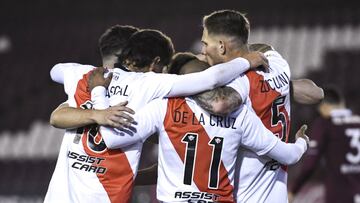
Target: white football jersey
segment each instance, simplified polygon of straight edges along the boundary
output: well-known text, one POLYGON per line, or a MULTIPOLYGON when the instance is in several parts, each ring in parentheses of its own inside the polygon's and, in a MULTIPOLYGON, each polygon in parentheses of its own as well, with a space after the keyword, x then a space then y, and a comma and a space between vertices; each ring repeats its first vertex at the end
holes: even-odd
MULTIPOLYGON (((156 132, 159 134, 159 147, 157 193, 157 198, 163 202, 235 202, 233 194, 234 184, 234 174, 238 149, 241 145, 253 151, 259 156, 263 155, 270 151, 276 144, 278 140, 272 133, 263 126, 259 118, 245 106, 225 117, 209 114, 197 105, 192 99, 186 98, 175 98, 171 99, 158 99, 153 101, 134 115, 137 122, 136 135, 144 140, 150 135, 156 132)), ((128 136, 119 134, 122 138, 114 137, 114 141, 124 142, 124 139, 134 139, 134 136, 128 136)), ((118 145, 114 142, 114 146, 118 145)))
MULTIPOLYGON (((73 130, 67 130, 63 139, 56 167, 54 172, 45 198, 45 202, 128 202, 130 199, 142 146, 141 142, 125 148, 113 150, 108 149, 104 143, 96 125, 92 125, 86 127, 73 130)), ((126 72, 116 68, 113 72, 113 79, 109 87, 110 103, 115 105, 122 101, 129 100, 129 106, 136 111, 141 107, 155 98, 167 95, 174 81, 170 75, 150 73, 138 73, 126 72)), ((69 106, 91 109, 93 104, 92 104, 90 92, 87 91, 87 79, 90 73, 86 73, 80 81, 64 80, 69 96, 69 106), (71 94, 71 90, 76 91, 71 94), (72 99, 70 95, 74 95, 72 99)), ((81 71, 74 71, 74 75, 68 77, 75 78, 81 71)))
MULTIPOLYGON (((229 85, 238 91, 248 107, 257 114, 266 128, 268 128, 274 135, 278 136, 281 141, 287 142, 290 130, 290 69, 288 63, 282 58, 280 54, 275 51, 269 51, 264 54, 269 61, 270 68, 268 73, 260 71, 250 71, 235 80, 229 85)), ((287 202, 287 167, 281 165, 277 162, 265 156, 259 156, 247 149, 240 149, 238 156, 236 178, 235 182, 237 201, 240 202, 258 203, 265 202, 276 202, 278 203, 287 202)))
MULTIPOLYGON (((133 180, 136 174, 142 145, 141 143, 137 143, 130 146, 114 150, 108 149, 100 133, 98 125, 91 125, 83 128, 72 130, 67 130, 65 134, 55 170, 46 195, 45 202, 62 202, 66 201, 73 202, 129 202, 133 185, 133 180)), ((107 96, 111 105, 115 105, 123 101, 129 101, 128 106, 136 111, 155 98, 167 96, 171 89, 172 95, 187 94, 199 92, 207 90, 216 85, 223 85, 238 75, 249 67, 249 61, 239 58, 222 65, 217 65, 223 67, 212 67, 201 73, 196 73, 183 76, 165 74, 145 73, 137 73, 127 72, 120 69, 114 69, 111 83, 108 89, 107 96), (209 76, 214 77, 210 80, 209 76), (192 86, 191 90, 187 87, 192 86), (208 83, 206 81, 212 81, 208 83)), ((87 81, 89 73, 85 74, 79 82, 75 80, 86 71, 78 70, 81 66, 73 66, 64 76, 74 79, 63 79, 65 89, 68 94, 69 98, 68 102, 70 106, 87 109, 92 109, 94 104, 91 100, 91 95, 88 91, 88 86, 87 81)))

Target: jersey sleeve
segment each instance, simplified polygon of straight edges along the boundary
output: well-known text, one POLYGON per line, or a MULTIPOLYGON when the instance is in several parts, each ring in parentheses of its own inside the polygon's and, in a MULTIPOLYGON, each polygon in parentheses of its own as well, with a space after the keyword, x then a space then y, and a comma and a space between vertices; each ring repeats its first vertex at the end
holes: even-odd
POLYGON ((243 102, 245 102, 247 97, 249 96, 250 90, 250 84, 248 79, 246 75, 245 74, 241 74, 241 75, 229 83, 227 86, 232 88, 237 91, 240 95, 243 102))
POLYGON ((57 64, 51 69, 50 74, 51 78, 53 81, 64 85, 64 88, 65 92, 69 97, 74 95, 76 89, 77 83, 83 76, 85 74, 94 68, 96 68, 90 65, 83 65, 75 63, 61 63, 57 64))
POLYGON ((145 77, 142 80, 142 85, 137 88, 139 88, 143 89, 140 91, 144 92, 144 100, 148 99, 151 100, 153 99, 166 97, 169 93, 172 87, 174 82, 178 76, 179 75, 169 74, 160 74, 152 72, 147 72, 149 73, 145 73, 145 77))
POLYGON ((151 135, 159 130, 162 125, 165 112, 164 107, 166 108, 166 99, 157 99, 152 101, 136 113, 134 116, 135 123, 131 127, 127 128, 120 128, 116 129, 108 127, 102 126, 100 128, 100 132, 102 136, 107 147, 111 149, 121 148, 138 142, 143 142, 151 135))
POLYGON ((74 93, 73 93, 70 95, 68 95, 68 102, 69 106, 74 107, 80 107, 85 104, 86 108, 91 109, 91 106, 88 106, 90 104, 88 104, 91 100, 91 94, 88 90, 88 83, 87 83, 90 72, 86 74, 78 81, 77 80, 77 84, 75 87, 74 93))
POLYGON ((93 104, 93 108, 99 110, 106 109, 110 106, 108 97, 106 97, 106 93, 107 91, 105 87, 103 86, 95 86, 91 92, 91 100, 93 104))
POLYGON ((264 53, 265 57, 268 59, 270 67, 276 67, 282 69, 287 75, 290 79, 291 75, 290 68, 288 62, 276 51, 272 50, 264 53))
POLYGON ((192 74, 179 75, 175 77, 172 83, 171 88, 167 96, 169 97, 184 96, 193 95, 204 91, 211 90, 217 87, 225 85, 249 69, 250 67, 249 61, 243 58, 237 58, 231 61, 213 66, 201 72, 191 73, 192 74))
POLYGON ((295 143, 287 143, 279 141, 276 144, 266 155, 267 156, 271 158, 276 160, 282 164, 289 165, 297 163, 300 159, 307 149, 307 145, 306 141, 302 138, 298 138, 295 143))
POLYGON ((243 118, 240 124, 240 129, 242 130, 241 145, 250 150, 254 152, 260 156, 265 154, 269 152, 276 144, 280 140, 274 136, 272 132, 267 129, 262 123, 260 119, 257 117, 255 113, 251 111, 245 106, 243 106, 244 110, 243 114, 243 118))
POLYGON ((251 110, 246 109, 245 115, 242 123, 241 124, 241 128, 243 131, 242 139, 241 140, 241 144, 255 153, 260 156, 265 155, 280 162, 280 163, 288 165, 296 163, 300 159, 307 149, 307 145, 304 139, 300 138, 294 143, 287 143, 281 142, 279 138, 278 138, 262 124, 261 120, 251 110))
POLYGON ((146 73, 141 87, 143 92, 146 92, 145 98, 154 98, 173 97, 193 95, 207 90, 211 90, 218 86, 222 86, 226 84, 238 76, 242 73, 249 69, 250 65, 246 59, 242 58, 238 58, 226 63, 216 65, 211 67, 206 70, 199 72, 182 75, 168 74, 157 74, 152 72, 146 73))

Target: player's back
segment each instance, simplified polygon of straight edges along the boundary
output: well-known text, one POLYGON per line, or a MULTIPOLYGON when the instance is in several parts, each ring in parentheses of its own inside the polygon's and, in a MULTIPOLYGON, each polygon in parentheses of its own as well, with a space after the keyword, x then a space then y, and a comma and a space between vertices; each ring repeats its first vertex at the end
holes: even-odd
POLYGON ((264 54, 269 59, 269 72, 257 71, 248 71, 246 75, 249 81, 249 98, 246 102, 254 111, 259 117, 267 128, 279 137, 282 141, 287 142, 290 126, 290 71, 289 66, 285 60, 275 51, 269 51, 264 54))
MULTIPOLYGON (((99 132, 97 125, 86 126, 86 127, 73 130, 67 130, 64 138, 56 169, 49 187, 46 201, 50 202, 55 201, 88 202, 128 202, 130 199, 135 175, 137 171, 139 158, 141 153, 142 143, 137 143, 121 149, 108 149, 99 132), (67 188, 62 190, 59 188, 67 188)), ((110 98, 110 104, 114 105, 126 100, 129 101, 129 106, 136 111, 154 98, 166 96, 171 86, 164 85, 168 81, 156 82, 157 86, 152 84, 151 80, 157 80, 157 75, 153 73, 139 73, 127 72, 116 68, 113 72, 113 78, 106 95, 110 98)), ((88 86, 88 79, 91 72, 88 72, 77 82, 67 80, 65 85, 74 92, 69 91, 69 105, 75 107, 86 109, 92 109, 93 105, 88 86)), ((79 75, 77 72, 73 72, 73 78, 79 75)))
POLYGON ((323 126, 325 128, 324 139, 324 145, 325 149, 324 154, 326 162, 326 178, 325 182, 327 191, 326 192, 326 198, 332 202, 360 202, 360 126, 360 116, 352 114, 350 110, 346 109, 332 111, 331 121, 328 120, 323 126), (354 201, 357 197, 358 201, 354 201))
MULTIPOLYGON (((101 136, 98 132, 98 125, 91 125, 80 128, 66 131, 60 151, 58 161, 44 202, 62 202, 66 201, 71 202, 129 202, 133 183, 134 172, 135 168, 126 154, 122 149, 111 150, 107 148, 101 136)), ((69 98, 68 102, 70 106, 85 109, 92 109, 93 105, 88 87, 88 79, 91 72, 87 72, 78 82, 70 81, 64 81, 69 90, 74 90, 74 92, 69 92, 69 98), (75 87, 70 86, 75 85, 75 87)), ((68 77, 78 77, 79 72, 73 72, 72 76, 68 75, 68 77)))
MULTIPOLYGON (((227 116, 221 116, 210 114, 202 109, 190 98, 176 98, 172 99, 164 99, 162 103, 158 103, 157 106, 162 106, 161 111, 156 115, 162 115, 160 121, 164 122, 158 130, 159 134, 159 160, 157 196, 160 201, 167 202, 186 202, 190 201, 199 202, 233 202, 234 175, 237 153, 240 143, 257 143, 253 145, 261 145, 261 140, 251 140, 252 136, 244 136, 243 123, 249 123, 248 119, 254 117, 247 117, 250 110, 245 106, 227 116)), ((269 149, 258 151, 259 155, 269 149)))
POLYGON ((113 72, 113 77, 108 89, 107 93, 107 97, 110 97, 110 106, 116 105, 120 102, 124 101, 128 101, 128 107, 132 108, 135 112, 155 98, 163 97, 170 91, 172 84, 171 86, 170 76, 167 82, 161 74, 159 74, 152 72, 143 73, 135 72, 128 72, 118 68, 115 68, 113 72), (163 80, 162 83, 158 82, 159 80, 163 80))
MULTIPOLYGON (((261 120, 265 127, 271 131, 275 135, 279 137, 282 141, 287 142, 290 129, 290 70, 286 61, 275 51, 269 51, 264 54, 268 58, 270 67, 269 72, 257 71, 250 71, 241 79, 246 81, 245 85, 248 89, 248 96, 245 102, 249 108, 253 110, 261 120)), ((271 159, 266 157, 261 157, 250 151, 245 149, 240 149, 238 157, 238 166, 239 170, 236 184, 237 198, 239 202, 287 202, 287 176, 286 167, 271 159)))

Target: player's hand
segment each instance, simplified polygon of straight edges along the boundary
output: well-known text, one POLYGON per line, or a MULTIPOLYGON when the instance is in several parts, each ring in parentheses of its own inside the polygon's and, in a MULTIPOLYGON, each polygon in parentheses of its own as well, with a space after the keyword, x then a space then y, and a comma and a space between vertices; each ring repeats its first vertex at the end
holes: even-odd
POLYGON ((250 52, 246 54, 243 56, 242 57, 248 60, 250 64, 250 68, 253 69, 262 66, 266 68, 267 69, 269 68, 269 64, 268 60, 263 53, 262 53, 258 51, 253 51, 255 52, 250 52))
POLYGON ((288 192, 288 197, 289 203, 293 203, 294 201, 294 194, 292 192, 288 192))
POLYGON ((130 108, 126 106, 128 102, 126 101, 120 103, 116 105, 103 110, 99 110, 94 114, 96 114, 95 118, 95 122, 100 125, 113 127, 114 128, 123 128, 131 126, 131 125, 134 120, 132 116, 131 115, 136 113, 130 108))
POLYGON ((309 138, 305 133, 307 129, 307 125, 302 125, 300 129, 297 131, 296 136, 296 140, 299 138, 303 138, 306 142, 309 147, 309 138))
POLYGON ((99 68, 94 69, 89 76, 87 83, 88 82, 89 91, 91 92, 94 87, 99 86, 103 86, 106 88, 108 87, 111 81, 112 77, 112 73, 109 73, 109 75, 106 79, 104 76, 104 72, 105 74, 106 69, 102 67, 97 67, 99 68))

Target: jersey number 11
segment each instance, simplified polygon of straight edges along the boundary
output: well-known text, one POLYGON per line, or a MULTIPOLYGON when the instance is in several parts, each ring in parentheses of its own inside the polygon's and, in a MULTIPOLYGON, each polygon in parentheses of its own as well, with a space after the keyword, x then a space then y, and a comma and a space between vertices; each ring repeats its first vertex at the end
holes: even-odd
MULTIPOLYGON (((194 163, 196 159, 197 146, 198 138, 198 134, 194 133, 186 133, 181 142, 186 144, 185 161, 184 159, 185 164, 184 177, 183 183, 190 186, 193 179, 194 170, 196 166, 194 163)), ((223 139, 225 138, 219 137, 213 137, 207 144, 212 147, 212 154, 210 166, 209 175, 208 188, 214 189, 218 189, 219 177, 219 168, 221 161, 221 155, 223 144, 223 139)))

